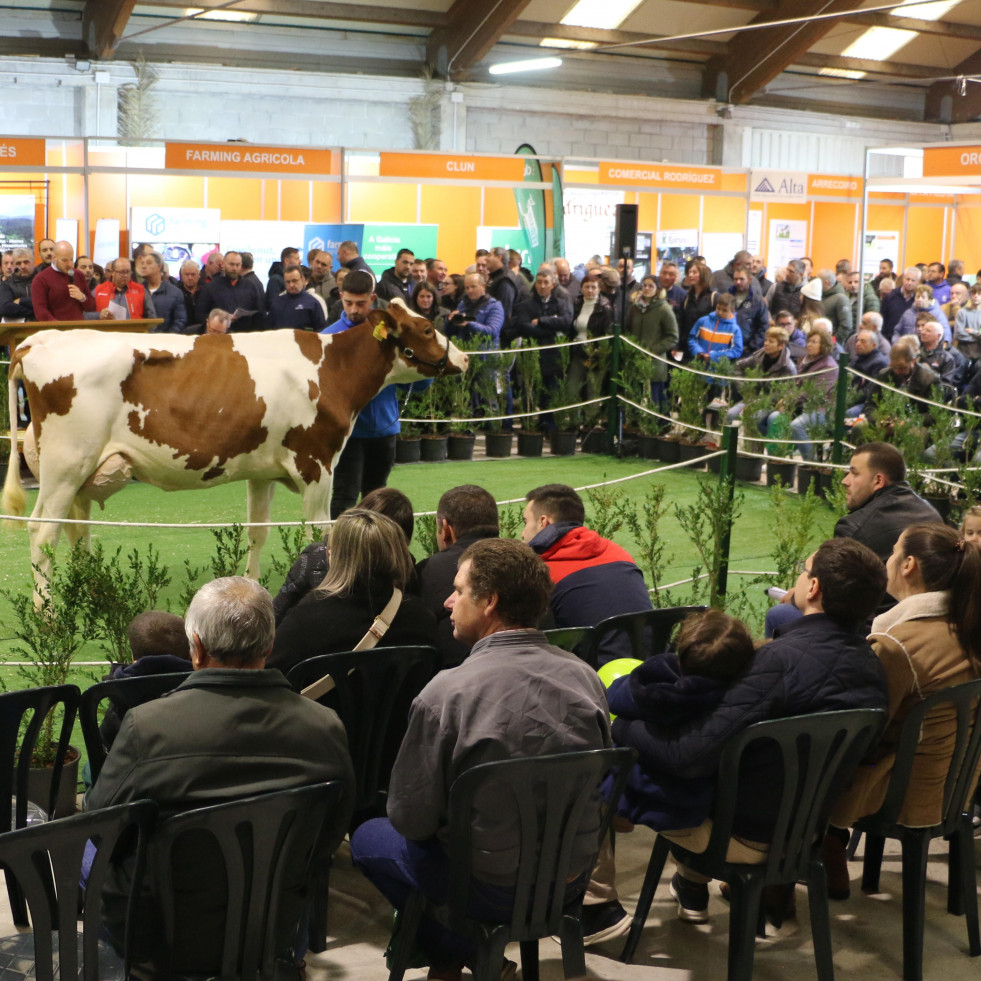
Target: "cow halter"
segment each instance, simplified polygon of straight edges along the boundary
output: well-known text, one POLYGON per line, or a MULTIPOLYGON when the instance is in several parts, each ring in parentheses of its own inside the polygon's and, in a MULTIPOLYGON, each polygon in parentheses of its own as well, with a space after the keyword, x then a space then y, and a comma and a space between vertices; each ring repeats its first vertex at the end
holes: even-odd
POLYGON ((446 348, 441 358, 437 361, 428 361, 418 356, 414 353, 413 349, 403 344, 396 335, 395 339, 397 347, 406 358, 415 362, 420 365, 436 369, 438 375, 442 375, 449 361, 449 352, 450 342, 448 338, 446 340, 446 348))

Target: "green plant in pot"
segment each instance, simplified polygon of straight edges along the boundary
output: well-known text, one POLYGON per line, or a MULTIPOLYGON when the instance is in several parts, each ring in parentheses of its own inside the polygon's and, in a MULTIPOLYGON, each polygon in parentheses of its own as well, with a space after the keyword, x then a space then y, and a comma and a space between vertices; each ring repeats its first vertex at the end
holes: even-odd
MULTIPOLYGON (((604 391, 611 355, 611 342, 607 340, 602 340, 586 346, 587 356, 586 364, 587 388, 591 398, 604 391)), ((602 400, 583 408, 582 413, 583 425, 586 430, 591 430, 599 426, 606 407, 602 400)))
POLYGON ((514 367, 512 374, 516 407, 523 416, 521 423, 522 432, 539 432, 541 427, 539 417, 536 413, 542 407, 543 397, 543 381, 541 367, 540 354, 536 346, 527 346, 527 340, 516 353, 514 367))
MULTIPOLYGON (((661 407, 654 404, 651 394, 651 383, 654 373, 655 361, 645 352, 625 343, 621 349, 621 369, 618 381, 622 391, 630 400, 652 411, 661 411, 661 407)), ((651 436, 661 435, 665 428, 665 423, 657 417, 628 405, 624 405, 625 427, 628 431, 632 431, 651 436)))
POLYGON ((699 430, 704 427, 707 407, 710 400, 710 391, 714 380, 703 373, 692 370, 676 370, 671 375, 671 394, 677 405, 678 422, 680 426, 680 438, 683 442, 694 443, 702 442, 703 435, 699 430))

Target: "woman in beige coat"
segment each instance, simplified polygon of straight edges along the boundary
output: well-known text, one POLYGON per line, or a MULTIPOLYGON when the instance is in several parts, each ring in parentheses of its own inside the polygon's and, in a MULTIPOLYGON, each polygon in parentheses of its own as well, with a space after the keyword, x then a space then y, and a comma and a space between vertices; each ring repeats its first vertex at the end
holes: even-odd
MULTIPOLYGON (((931 693, 978 678, 981 664, 981 548, 965 541, 954 528, 938 523, 912 525, 901 534, 887 563, 887 590, 899 602, 891 609, 875 618, 869 640, 886 671, 890 694, 889 719, 873 761, 861 766, 831 813, 832 833, 825 849, 830 895, 847 892, 848 879, 843 846, 838 850, 837 842, 847 842, 846 828, 859 818, 877 812, 883 801, 893 766, 900 730, 910 711, 931 693)), ((956 716, 950 707, 929 714, 924 723, 899 823, 911 827, 930 827, 940 822, 944 782, 954 747, 956 716)))

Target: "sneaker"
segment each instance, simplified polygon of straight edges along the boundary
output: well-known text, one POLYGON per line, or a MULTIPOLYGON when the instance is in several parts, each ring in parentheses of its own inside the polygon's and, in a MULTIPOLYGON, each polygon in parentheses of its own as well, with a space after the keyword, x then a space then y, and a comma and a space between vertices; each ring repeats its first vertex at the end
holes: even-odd
POLYGON ((675 873, 670 883, 669 888, 670 895, 678 902, 678 916, 681 921, 693 923, 706 923, 708 919, 708 913, 709 891, 706 883, 696 883, 683 877, 679 873, 675 873))
POLYGON ((614 900, 602 903, 582 906, 581 920, 585 946, 596 944, 621 936, 629 931, 631 919, 618 901, 614 900))

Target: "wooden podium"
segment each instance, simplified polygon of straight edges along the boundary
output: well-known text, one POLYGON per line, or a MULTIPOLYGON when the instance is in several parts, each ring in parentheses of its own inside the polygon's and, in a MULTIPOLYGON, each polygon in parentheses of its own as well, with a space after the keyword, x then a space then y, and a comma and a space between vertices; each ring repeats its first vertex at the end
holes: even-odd
POLYGON ((93 319, 89 320, 57 322, 53 321, 10 323, 0 323, 0 346, 7 346, 12 350, 24 339, 40 331, 49 329, 66 330, 85 328, 106 332, 133 332, 145 333, 155 326, 163 323, 163 319, 141 319, 109 320, 93 319))

